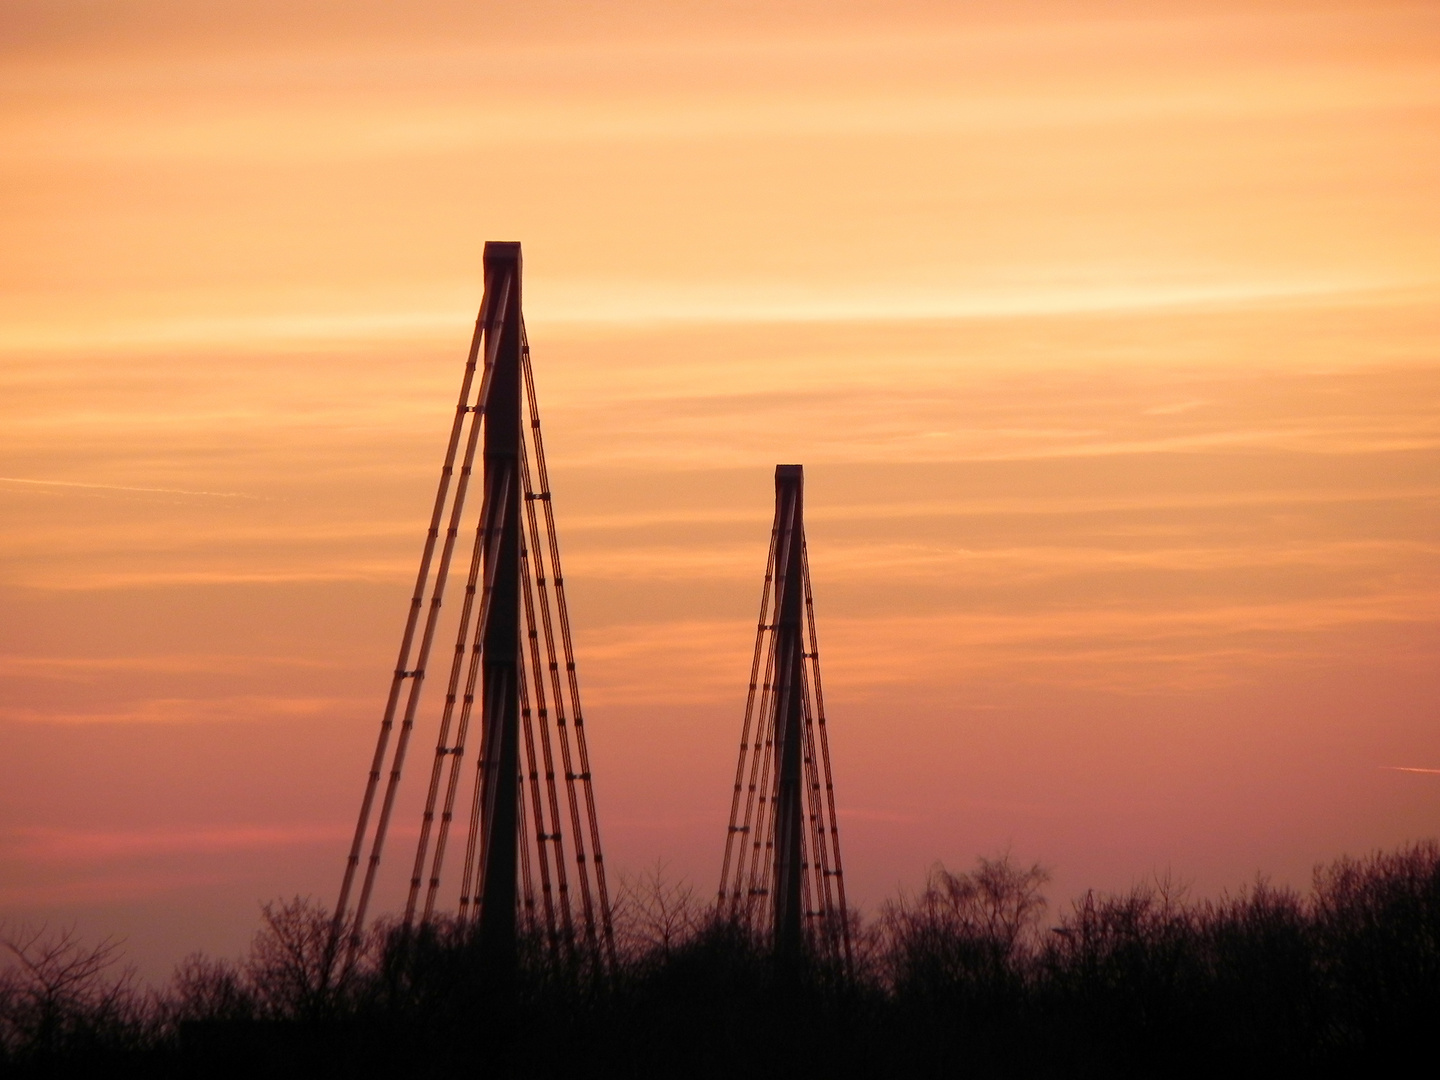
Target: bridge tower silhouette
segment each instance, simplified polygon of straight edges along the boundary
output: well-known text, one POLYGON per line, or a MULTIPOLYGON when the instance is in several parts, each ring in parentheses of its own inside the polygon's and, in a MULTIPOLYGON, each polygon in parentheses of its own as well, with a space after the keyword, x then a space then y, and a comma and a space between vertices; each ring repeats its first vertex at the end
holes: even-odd
POLYGON ((802 949, 852 965, 852 952, 820 670, 820 660, 803 518, 803 470, 801 465, 777 465, 775 474, 776 502, 724 854, 718 900, 719 914, 749 927, 768 929, 778 956, 794 955, 802 949))
POLYGON ((522 304, 520 244, 489 241, 484 249, 484 293, 466 363, 412 597, 335 910, 331 938, 349 968, 361 940, 412 737, 458 541, 474 529, 402 924, 406 930, 435 916, 457 806, 467 807, 456 916, 477 929, 481 964, 498 986, 513 974, 520 930, 542 935, 554 954, 613 966, 615 944, 557 536, 522 304), (481 461, 481 502, 478 513, 465 514, 477 453, 481 461), (480 732, 474 770, 463 768, 478 699, 480 732))

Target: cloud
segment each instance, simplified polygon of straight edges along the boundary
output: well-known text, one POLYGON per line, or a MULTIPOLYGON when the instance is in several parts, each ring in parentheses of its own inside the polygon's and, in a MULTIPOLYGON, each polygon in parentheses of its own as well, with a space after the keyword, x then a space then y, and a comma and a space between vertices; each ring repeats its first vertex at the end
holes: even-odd
POLYGON ((351 831, 342 826, 326 824, 289 824, 191 828, 166 827, 145 829, 113 830, 75 829, 35 826, 12 827, 0 832, 0 840, 9 858, 38 862, 75 863, 103 862, 157 856, 221 854, 232 852, 266 850, 298 846, 324 846, 337 849, 351 831))
MULTIPOLYGON (((852 699, 879 693, 929 693, 979 678, 1029 684, 1082 687, 1126 693, 1166 692, 1234 685, 1286 666, 1357 661, 1419 667, 1429 662, 1429 653, 1420 643, 1407 650, 1387 641, 1367 646, 1362 630, 1435 628, 1440 592, 1432 591, 1402 597, 1376 596, 1254 603, 1225 602, 1199 607, 1070 608, 1023 613, 967 612, 861 617, 827 614, 822 606, 818 614, 823 676, 827 690, 852 699)), ((650 702, 689 703, 742 701, 755 633, 754 622, 712 620, 613 626, 580 633, 578 651, 587 700, 612 706, 650 702)))
POLYGON ((152 493, 234 499, 255 499, 259 496, 233 492, 217 492, 167 488, 130 486, 10 477, 0 477, 0 483, 6 483, 47 487, 118 492, 152 493))
POLYGON ((146 899, 167 893, 233 882, 237 876, 234 871, 213 870, 201 871, 162 872, 151 871, 107 873, 87 876, 78 880, 51 882, 29 881, 12 885, 0 885, 0 904, 13 909, 31 907, 49 909, 83 905, 110 905, 120 902, 146 899))
POLYGON ((200 673, 234 675, 250 673, 260 669, 334 669, 343 665, 337 660, 322 660, 293 656, 269 656, 254 654, 152 654, 125 656, 56 656, 0 655, 0 676, 41 678, 88 681, 98 675, 137 673, 158 674, 200 673))
POLYGON ((103 724, 176 724, 242 722, 251 723, 302 718, 322 718, 342 713, 374 710, 374 700, 323 696, 236 695, 192 698, 155 698, 115 705, 110 708, 82 710, 61 705, 0 707, 0 723, 76 725, 103 724))

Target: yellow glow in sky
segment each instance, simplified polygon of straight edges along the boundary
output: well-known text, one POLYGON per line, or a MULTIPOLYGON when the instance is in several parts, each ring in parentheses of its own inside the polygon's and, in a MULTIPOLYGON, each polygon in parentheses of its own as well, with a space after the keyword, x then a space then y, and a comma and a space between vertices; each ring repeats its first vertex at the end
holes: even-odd
POLYGON ((490 238, 524 242, 527 307, 590 719, 599 809, 610 861, 634 874, 663 859, 707 890, 717 871, 777 461, 802 461, 850 895, 872 905, 928 867, 1006 848, 1055 866, 1055 898, 1172 868, 1212 892, 1264 871, 1303 885, 1313 861, 1434 833, 1440 677, 1440 11, 1431 3, 628 4, 18 4, 0 13, 0 918, 78 919, 93 933, 123 932, 152 975, 192 948, 233 950, 249 936, 258 900, 299 892, 331 900, 383 696, 490 238))

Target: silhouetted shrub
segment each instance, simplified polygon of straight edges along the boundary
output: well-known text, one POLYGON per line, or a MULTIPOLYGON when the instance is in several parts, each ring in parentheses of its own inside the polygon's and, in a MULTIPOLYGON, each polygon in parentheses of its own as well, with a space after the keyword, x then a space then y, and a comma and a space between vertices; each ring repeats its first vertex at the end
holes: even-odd
POLYGON ((1388 1049, 1401 1054, 1415 1043, 1415 1032, 1440 1017, 1440 846, 1429 840, 1395 852, 1374 854, 1364 859, 1343 858, 1315 872, 1312 916, 1319 972, 1330 1007, 1330 1036, 1336 1049, 1367 1056, 1388 1049))
POLYGON ((120 943, 108 938, 95 945, 84 944, 71 927, 55 931, 43 927, 0 932, 0 948, 8 962, 0 973, 0 1065, 53 1075, 82 1073, 104 1062, 141 1051, 147 1046, 151 1032, 148 1003, 136 989, 132 969, 115 970, 120 960, 120 943))
POLYGON ((598 944, 531 932, 522 935, 516 976, 502 995, 486 979, 473 926, 448 917, 411 929, 382 922, 348 956, 324 908, 301 899, 266 906, 248 957, 236 962, 190 956, 162 995, 144 996, 117 966, 114 942, 87 948, 70 932, 12 934, 0 941, 10 962, 0 972, 0 1066, 17 1075, 88 1075, 129 1070, 148 1076, 446 1076, 483 1070, 490 1076, 952 1076, 1145 1076, 1270 1071, 1346 1074, 1426 1049, 1440 999, 1440 846, 1427 843, 1319 868, 1308 897, 1260 881, 1236 894, 1194 903, 1166 879, 1117 895, 1084 894, 1047 927, 1044 868, 983 859, 965 875, 934 867, 922 891, 888 902, 871 925, 854 924, 855 962, 806 955, 780 962, 766 940, 742 922, 722 917, 657 871, 623 887, 616 906, 618 951, 612 967, 598 944))

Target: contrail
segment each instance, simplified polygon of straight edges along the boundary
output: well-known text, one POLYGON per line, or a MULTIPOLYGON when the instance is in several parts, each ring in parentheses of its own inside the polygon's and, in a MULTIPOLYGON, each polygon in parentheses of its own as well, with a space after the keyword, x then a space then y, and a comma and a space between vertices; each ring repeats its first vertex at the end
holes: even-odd
POLYGON ((1395 771, 1399 771, 1411 773, 1428 774, 1440 775, 1440 769, 1434 768, 1406 767, 1398 766, 1382 766, 1379 768, 1395 771))
POLYGON ((258 496, 240 493, 234 493, 113 485, 6 477, 0 477, 0 482, 45 486, 55 486, 86 489, 144 493, 157 493, 226 498, 258 499, 258 496))

